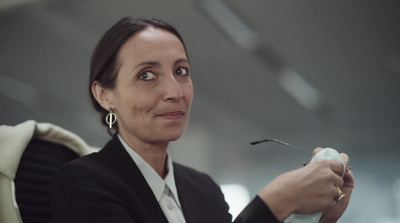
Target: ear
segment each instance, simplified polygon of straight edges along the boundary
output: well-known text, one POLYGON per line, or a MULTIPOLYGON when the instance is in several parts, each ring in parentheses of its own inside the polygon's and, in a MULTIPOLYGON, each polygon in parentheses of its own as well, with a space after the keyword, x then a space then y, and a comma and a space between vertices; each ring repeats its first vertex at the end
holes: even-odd
POLYGON ((111 107, 112 109, 112 103, 110 99, 111 98, 110 89, 104 88, 98 81, 94 81, 92 84, 91 89, 92 93, 96 100, 104 109, 108 111, 111 107))

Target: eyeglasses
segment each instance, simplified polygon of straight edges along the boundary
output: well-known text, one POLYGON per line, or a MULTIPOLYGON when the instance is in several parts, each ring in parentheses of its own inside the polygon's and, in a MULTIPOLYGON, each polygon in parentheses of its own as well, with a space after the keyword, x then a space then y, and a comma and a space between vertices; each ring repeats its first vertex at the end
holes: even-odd
MULTIPOLYGON (((282 141, 275 139, 263 139, 265 140, 260 140, 252 142, 249 143, 252 145, 254 145, 266 142, 274 142, 290 147, 301 151, 306 153, 311 154, 311 152, 304 150, 292 145, 282 141)), ((347 165, 346 168, 347 171, 351 170, 351 166, 347 165)), ((303 162, 303 166, 306 166, 307 163, 305 162, 303 162)))
MULTIPOLYGON (((281 144, 295 149, 299 150, 308 154, 311 154, 311 152, 304 150, 292 145, 282 141, 275 139, 263 139, 265 140, 260 140, 252 142, 249 143, 252 145, 254 145, 266 142, 273 142, 281 144)), ((307 163, 305 162, 303 162, 303 166, 306 166, 307 163)))
POLYGON ((282 141, 275 139, 266 139, 262 140, 256 141, 249 143, 252 145, 254 145, 266 142, 274 142, 290 147, 301 151, 306 153, 311 154, 309 151, 304 150, 292 145, 282 141))
MULTIPOLYGON (((311 152, 301 149, 288 143, 275 139, 263 139, 265 140, 261 140, 250 142, 251 145, 255 145, 266 142, 273 142, 281 144, 295 149, 299 150, 308 154, 311 154, 311 152)), ((305 162, 303 162, 303 166, 306 166, 307 163, 305 162)))

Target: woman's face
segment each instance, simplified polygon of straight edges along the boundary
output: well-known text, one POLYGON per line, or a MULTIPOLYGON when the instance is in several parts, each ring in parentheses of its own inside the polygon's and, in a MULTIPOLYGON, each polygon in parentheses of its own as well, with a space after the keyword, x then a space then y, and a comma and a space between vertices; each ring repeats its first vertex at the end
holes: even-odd
POLYGON ((120 69, 117 78, 115 88, 111 89, 108 93, 112 108, 117 116, 117 120, 119 127, 119 133, 123 136, 146 143, 152 143, 166 142, 178 139, 182 134, 188 122, 191 103, 193 96, 193 88, 191 78, 189 72, 189 62, 183 45, 177 37, 171 33, 162 29, 156 28, 148 28, 137 33, 132 37, 122 46, 119 56, 119 61, 120 69))

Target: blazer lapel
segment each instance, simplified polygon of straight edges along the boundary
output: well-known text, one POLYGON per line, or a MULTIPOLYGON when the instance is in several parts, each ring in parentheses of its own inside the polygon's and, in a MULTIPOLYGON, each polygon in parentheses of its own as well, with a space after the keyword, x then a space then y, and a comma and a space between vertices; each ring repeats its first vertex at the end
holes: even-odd
POLYGON ((147 183, 144 177, 135 163, 125 149, 121 143, 116 135, 114 135, 113 139, 109 141, 106 145, 98 154, 102 161, 106 165, 129 186, 139 199, 145 210, 148 210, 148 214, 150 219, 155 223, 168 223, 168 222, 161 208, 150 187, 147 183))
POLYGON ((186 221, 186 223, 196 223, 196 217, 194 212, 193 211, 196 207, 193 206, 192 202, 190 202, 190 196, 191 192, 189 188, 188 189, 185 183, 184 177, 180 170, 180 166, 174 165, 174 167, 175 181, 178 192, 179 200, 181 204, 183 213, 186 221))

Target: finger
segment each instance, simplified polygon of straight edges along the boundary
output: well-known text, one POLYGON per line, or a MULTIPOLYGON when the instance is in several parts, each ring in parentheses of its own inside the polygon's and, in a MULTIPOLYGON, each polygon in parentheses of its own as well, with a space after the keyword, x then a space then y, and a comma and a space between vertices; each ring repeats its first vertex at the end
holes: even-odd
POLYGON ((332 186, 330 189, 330 193, 328 197, 327 198, 332 206, 336 204, 345 198, 346 196, 342 190, 337 186, 332 186))
POLYGON ((332 171, 341 177, 342 177, 344 170, 344 168, 342 163, 335 160, 329 160, 329 164, 332 171))
POLYGON ((340 187, 336 186, 335 185, 332 189, 332 196, 333 200, 335 200, 337 202, 343 199, 345 195, 344 194, 340 187))
POLYGON ((346 153, 342 153, 340 154, 342 159, 344 162, 346 166, 346 168, 349 162, 349 157, 346 153))
POLYGON ((353 188, 355 184, 354 176, 352 171, 350 170, 349 172, 348 170, 343 178, 344 182, 344 186, 346 187, 350 187, 353 188))
POLYGON ((339 175, 335 175, 333 179, 333 185, 336 187, 343 187, 344 183, 344 179, 340 176, 339 175))
POLYGON ((314 150, 312 154, 312 156, 313 156, 320 151, 324 149, 322 147, 318 147, 315 149, 314 150))

